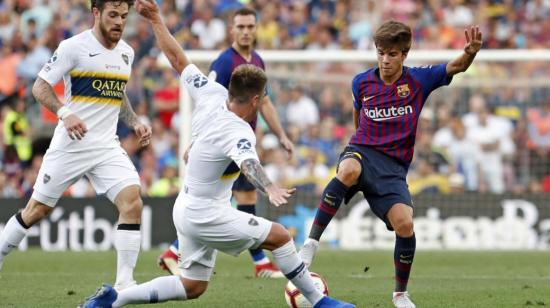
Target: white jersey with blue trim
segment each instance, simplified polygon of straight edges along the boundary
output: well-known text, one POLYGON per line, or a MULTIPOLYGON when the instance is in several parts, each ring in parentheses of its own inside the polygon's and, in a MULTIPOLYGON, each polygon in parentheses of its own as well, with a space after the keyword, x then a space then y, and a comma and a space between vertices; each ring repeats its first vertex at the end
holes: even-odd
POLYGON ((59 121, 49 148, 67 152, 76 152, 107 148, 112 148, 120 146, 116 134, 116 127, 126 85, 130 77, 132 63, 134 59, 134 50, 125 42, 120 40, 114 49, 107 49, 99 42, 90 29, 61 42, 51 59, 43 67, 38 76, 53 86, 63 78, 65 87, 64 104, 85 123, 88 130, 82 140, 70 139, 62 121, 59 121))
POLYGON ((229 164, 234 161, 239 167, 247 159, 259 160, 255 149, 256 141, 255 135, 248 123, 227 109, 227 90, 222 86, 214 81, 208 79, 195 65, 189 64, 182 73, 182 78, 185 87, 195 102, 195 109, 192 122, 192 129, 197 130, 193 132, 195 138, 190 151, 185 173, 183 192, 191 197, 211 202, 199 202, 189 207, 202 207, 217 204, 228 205, 230 200, 232 184, 239 174, 223 175, 229 164))

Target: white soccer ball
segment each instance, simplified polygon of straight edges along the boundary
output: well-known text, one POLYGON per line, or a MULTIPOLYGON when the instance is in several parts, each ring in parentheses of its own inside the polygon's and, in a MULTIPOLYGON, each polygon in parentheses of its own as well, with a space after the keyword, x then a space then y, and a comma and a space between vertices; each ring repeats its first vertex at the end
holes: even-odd
MULTIPOLYGON (((295 285, 289 280, 285 288, 285 300, 289 307, 294 308, 309 308, 314 307, 305 297, 295 285)), ((328 296, 328 286, 326 282, 323 277, 316 273, 310 272, 316 288, 324 294, 328 296)))

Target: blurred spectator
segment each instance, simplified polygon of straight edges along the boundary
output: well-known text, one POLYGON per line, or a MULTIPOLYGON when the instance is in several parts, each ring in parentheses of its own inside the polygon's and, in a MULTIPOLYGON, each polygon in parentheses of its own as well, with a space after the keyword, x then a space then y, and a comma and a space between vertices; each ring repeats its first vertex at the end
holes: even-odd
POLYGON ((478 166, 476 158, 477 148, 470 140, 466 139, 466 130, 461 120, 457 118, 452 118, 446 123, 447 125, 439 129, 434 136, 433 147, 446 154, 450 161, 451 165, 451 169, 454 173, 456 177, 461 174, 463 183, 462 184, 463 188, 469 191, 474 191, 477 189, 478 179, 478 166))
POLYGON ((199 37, 199 46, 203 49, 213 49, 217 47, 225 40, 226 36, 226 31, 227 27, 222 20, 213 16, 213 10, 208 5, 204 5, 198 12, 200 12, 200 18, 198 18, 192 23, 191 28, 191 32, 199 37))
POLYGON ((40 41, 35 34, 31 35, 27 44, 27 48, 26 53, 24 57, 17 67, 17 75, 31 82, 35 80, 38 73, 46 62, 50 59, 51 55, 51 51, 46 47, 44 46, 42 41, 40 41))
POLYGON ((542 102, 541 107, 533 107, 528 109, 527 113, 528 125, 527 123, 528 133, 528 142, 530 166, 530 172, 537 180, 541 180, 546 176, 550 175, 550 99, 542 102))
POLYGON ((25 112, 25 101, 22 99, 14 99, 13 106, 8 107, 4 120, 3 127, 3 134, 4 145, 9 148, 12 148, 16 151, 18 160, 24 165, 29 165, 32 153, 32 141, 31 130, 25 112))
POLYGON ((154 109, 161 120, 165 128, 170 128, 172 118, 176 112, 179 108, 179 82, 175 75, 174 71, 171 69, 164 69, 162 78, 164 81, 161 88, 160 86, 154 93, 153 99, 154 109))
POLYGON ((172 160, 165 162, 162 168, 161 177, 152 184, 148 191, 149 196, 154 197, 164 197, 175 196, 179 193, 180 187, 180 182, 178 174, 178 165, 177 160, 173 159, 172 160))
POLYGON ((6 42, 1 48, 0 57, 0 76, 3 76, 0 79, 0 100, 4 99, 8 96, 12 95, 16 91, 18 80, 17 72, 17 68, 22 59, 22 54, 18 52, 15 52, 10 44, 6 42))
POLYGON ((513 126, 509 120, 491 115, 482 97, 474 96, 471 100, 472 102, 473 112, 464 116, 463 120, 467 130, 468 139, 477 146, 476 156, 480 172, 478 187, 480 191, 490 191, 494 193, 501 193, 505 191, 504 174, 506 156, 513 154, 515 150, 511 135, 513 126))
POLYGON ((317 105, 311 98, 304 93, 303 89, 300 85, 294 84, 290 86, 290 100, 287 107, 286 113, 286 117, 289 123, 297 125, 300 129, 304 130, 308 125, 312 125, 318 123, 319 119, 319 113, 317 105))

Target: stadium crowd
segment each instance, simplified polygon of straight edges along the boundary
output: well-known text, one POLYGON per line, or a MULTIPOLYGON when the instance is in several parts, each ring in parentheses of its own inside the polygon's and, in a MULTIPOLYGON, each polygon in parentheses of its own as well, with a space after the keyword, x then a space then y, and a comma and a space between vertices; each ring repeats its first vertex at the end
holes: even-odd
MULTIPOLYGON (((412 25, 415 49, 437 49, 460 48, 464 45, 463 30, 467 25, 479 24, 484 34, 484 48, 549 48, 550 38, 550 1, 546 0, 471 0, 387 0, 311 0, 307 1, 273 0, 240 1, 232 0, 161 0, 161 6, 169 28, 186 49, 220 50, 231 44, 228 24, 233 10, 244 5, 258 10, 257 49, 373 49, 372 32, 383 20, 392 18, 412 25)), ((534 62, 529 64, 476 64, 462 81, 492 79, 492 86, 462 86, 433 93, 421 116, 415 156, 408 181, 412 193, 431 192, 446 193, 468 191, 500 193, 507 192, 550 192, 550 89, 542 83, 504 87, 511 78, 547 78, 548 64, 534 62)), ((0 100, 1 104, 0 197, 29 197, 44 153, 57 120, 37 103, 30 94, 30 88, 43 64, 51 57, 60 41, 89 28, 93 20, 89 10, 89 0, 2 0, 0 4, 0 100)), ((297 147, 296 155, 289 159, 265 124, 260 122, 258 148, 270 176, 283 184, 318 192, 333 175, 338 154, 348 141, 353 129, 349 79, 359 70, 357 65, 320 64, 305 66, 311 76, 327 75, 346 76, 327 83, 320 78, 304 84, 292 67, 268 64, 271 95, 287 133, 297 147)), ((117 134, 140 173, 144 196, 174 196, 179 190, 178 167, 179 88, 177 75, 171 70, 158 65, 154 38, 146 22, 131 14, 125 32, 125 40, 135 49, 134 71, 126 90, 137 114, 153 126, 153 141, 151 147, 140 149, 135 136, 121 124, 117 134)), ((93 196, 94 192, 85 179, 71 187, 67 194, 74 196, 93 196)))

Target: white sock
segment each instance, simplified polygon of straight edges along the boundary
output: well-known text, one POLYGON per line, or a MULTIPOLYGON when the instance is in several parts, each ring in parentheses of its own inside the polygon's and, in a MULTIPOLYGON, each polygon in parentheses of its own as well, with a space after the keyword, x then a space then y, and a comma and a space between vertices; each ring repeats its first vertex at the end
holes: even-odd
POLYGON ((315 287, 315 286, 307 268, 298 255, 293 241, 292 240, 284 245, 272 251, 275 261, 281 270, 285 275, 301 292, 308 300, 308 301, 314 305, 325 296, 315 287))
POLYGON ((123 306, 129 304, 134 304, 155 303, 164 302, 170 300, 186 300, 186 292, 179 276, 172 275, 174 276, 166 276, 160 277, 139 285, 125 289, 119 292, 117 299, 112 305, 114 308, 123 306))
POLYGON ((118 286, 122 286, 135 283, 133 276, 133 272, 136 265, 141 243, 141 232, 138 230, 116 230, 115 235, 115 247, 117 251, 117 273, 116 277, 115 288, 118 286))
POLYGON ((18 246, 28 233, 28 229, 24 228, 19 222, 14 214, 9 220, 5 226, 0 237, 0 263, 2 263, 5 256, 9 254, 12 250, 18 246))

